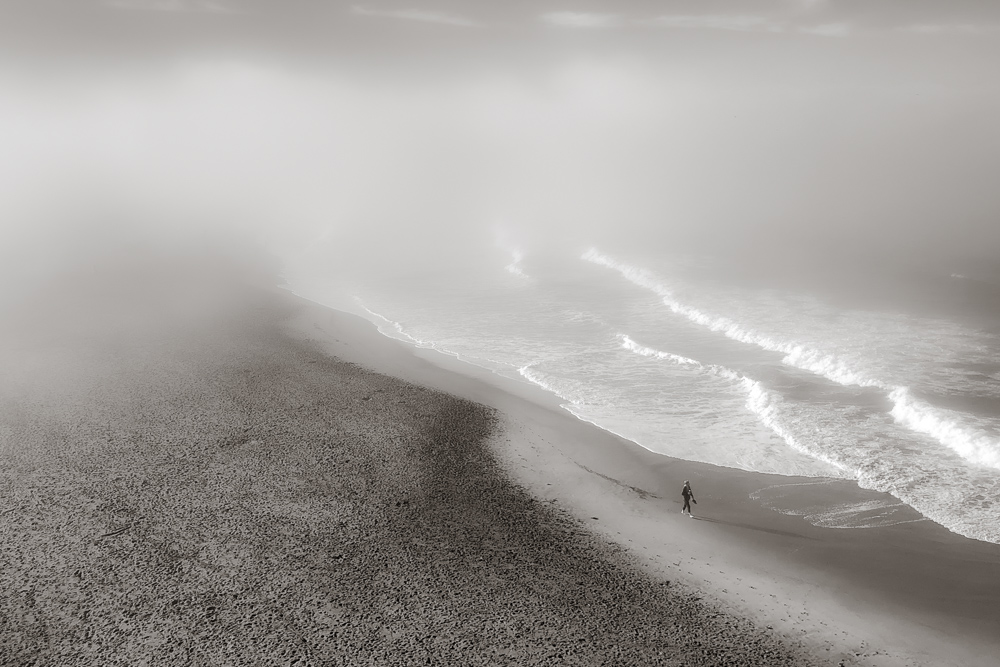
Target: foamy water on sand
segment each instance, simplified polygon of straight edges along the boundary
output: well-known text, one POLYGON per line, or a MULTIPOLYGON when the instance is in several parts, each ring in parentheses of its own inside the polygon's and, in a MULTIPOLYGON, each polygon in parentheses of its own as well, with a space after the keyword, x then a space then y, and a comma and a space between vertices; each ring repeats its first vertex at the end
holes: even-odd
MULTIPOLYGON (((811 507, 804 518, 817 525, 855 529, 918 520, 916 512, 963 535, 1000 544, 1000 336, 980 321, 898 308, 859 307, 796 287, 757 286, 733 279, 687 257, 640 259, 592 248, 574 254, 533 256, 516 249, 475 271, 435 271, 404 283, 385 276, 352 276, 356 305, 387 335, 454 355, 505 376, 531 382, 559 396, 573 414, 661 454, 766 473, 857 481, 862 487, 892 494, 899 504, 811 507)), ((302 295, 323 302, 323 290, 304 276, 291 282, 302 295)), ((763 489, 757 500, 780 512, 784 493, 763 489)))

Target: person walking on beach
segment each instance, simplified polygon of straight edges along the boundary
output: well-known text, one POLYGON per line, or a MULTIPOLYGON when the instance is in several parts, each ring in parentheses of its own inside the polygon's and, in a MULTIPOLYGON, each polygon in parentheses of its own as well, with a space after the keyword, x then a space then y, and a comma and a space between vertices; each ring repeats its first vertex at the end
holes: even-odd
POLYGON ((689 481, 685 481, 681 492, 684 500, 683 506, 681 510, 682 514, 687 510, 688 515, 693 517, 693 513, 691 511, 691 502, 697 503, 694 497, 692 488, 691 487, 689 481))

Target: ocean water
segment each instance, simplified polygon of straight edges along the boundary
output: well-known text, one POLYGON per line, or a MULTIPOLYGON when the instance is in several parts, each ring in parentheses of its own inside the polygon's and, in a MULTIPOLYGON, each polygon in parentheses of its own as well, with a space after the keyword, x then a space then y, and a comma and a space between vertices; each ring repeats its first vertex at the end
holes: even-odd
MULTIPOLYGON (((889 493, 899 501, 811 507, 805 518, 817 525, 855 529, 928 519, 968 537, 1000 544, 1000 318, 996 275, 952 270, 866 273, 830 266, 801 280, 802 271, 749 274, 725 260, 698 255, 620 251, 592 247, 529 253, 510 247, 477 255, 482 261, 427 267, 402 278, 380 270, 324 273, 321 263, 287 273, 292 290, 321 303, 342 307, 347 296, 352 309, 370 318, 385 335, 453 355, 504 376, 537 385, 561 397, 564 407, 580 418, 664 455, 747 470, 813 478, 818 486, 837 479, 856 480, 861 487, 889 493)), ((781 486, 759 490, 754 499, 783 512, 781 486)))

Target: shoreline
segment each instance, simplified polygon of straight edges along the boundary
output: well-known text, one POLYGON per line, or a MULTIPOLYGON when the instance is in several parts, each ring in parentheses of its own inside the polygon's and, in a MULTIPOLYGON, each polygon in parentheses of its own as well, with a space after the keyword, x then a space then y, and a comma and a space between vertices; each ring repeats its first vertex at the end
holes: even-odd
MULTIPOLYGON (((539 498, 561 505, 602 537, 629 548, 655 576, 682 579, 719 603, 792 637, 807 635, 819 654, 850 656, 857 664, 890 665, 901 664, 988 665, 1000 650, 1000 546, 965 538, 925 519, 883 527, 839 529, 813 526, 800 516, 778 513, 751 499, 753 493, 768 487, 829 483, 824 495, 841 502, 896 498, 860 488, 855 482, 768 475, 679 460, 653 452, 579 418, 563 408, 557 396, 434 350, 410 345, 381 333, 374 323, 358 315, 336 311, 359 320, 350 327, 357 337, 379 336, 381 353, 351 349, 350 343, 333 343, 322 323, 325 306, 303 299, 314 319, 296 323, 330 353, 392 375, 494 407, 505 415, 505 437, 495 445, 507 472, 539 498), (679 515, 681 480, 691 478, 698 500, 696 521, 679 515)), ((793 509, 809 505, 808 493, 787 500, 793 509)))
MULTIPOLYGON (((298 661, 308 664, 463 664, 914 665, 986 665, 998 651, 999 551, 921 522, 868 531, 823 529, 764 508, 750 494, 782 478, 669 459, 582 421, 542 390, 385 337, 368 320, 307 301, 279 288, 249 285, 206 260, 204 268, 178 262, 68 278, 0 327, 0 543, 0 617, 0 661, 40 664, 257 664, 298 661), (692 479, 699 503, 695 520, 680 515, 679 482, 692 479)), ((830 492, 845 497, 853 493, 846 483, 830 492)))
MULTIPOLYGON (((637 571, 635 557, 586 530, 563 509, 534 497, 504 473, 491 444, 504 438, 495 409, 334 358, 312 343, 289 336, 286 323, 309 309, 290 295, 192 274, 188 265, 164 269, 135 268, 109 276, 72 276, 0 328, 0 536, 0 663, 47 665, 134 664, 312 664, 551 665, 555 664, 820 665, 828 662, 744 617, 721 611, 687 588, 637 571)), ((390 350, 367 323, 323 308, 321 318, 335 328, 329 341, 381 358, 390 350)), ((399 345, 390 347, 402 359, 417 359, 399 345)))

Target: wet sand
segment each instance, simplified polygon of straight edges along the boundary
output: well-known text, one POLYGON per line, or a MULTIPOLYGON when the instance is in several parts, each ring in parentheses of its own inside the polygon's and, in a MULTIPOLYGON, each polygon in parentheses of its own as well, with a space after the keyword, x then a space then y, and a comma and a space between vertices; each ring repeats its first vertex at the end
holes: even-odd
MULTIPOLYGON (((50 291, 3 323, 0 436, 0 664, 64 665, 413 664, 559 664, 810 665, 802 647, 740 616, 708 606, 697 592, 643 572, 629 553, 591 534, 557 505, 536 499, 507 476, 491 448, 504 434, 496 410, 348 363, 289 333, 288 323, 304 306, 287 293, 232 284, 189 266, 182 278, 162 268, 77 277, 50 291)), ((370 330, 361 341, 383 342, 370 330)))

